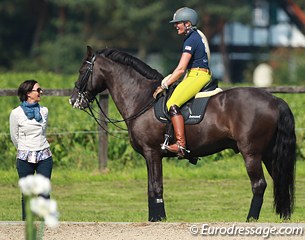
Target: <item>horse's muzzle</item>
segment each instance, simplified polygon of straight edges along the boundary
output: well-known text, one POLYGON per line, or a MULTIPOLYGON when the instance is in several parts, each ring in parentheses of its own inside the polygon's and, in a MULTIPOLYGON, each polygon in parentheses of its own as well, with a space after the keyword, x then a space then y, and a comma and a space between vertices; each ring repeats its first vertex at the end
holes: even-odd
POLYGON ((76 100, 75 100, 71 98, 69 100, 69 104, 72 105, 73 108, 76 108, 76 105, 75 107, 76 100))
POLYGON ((81 95, 79 95, 78 98, 74 99, 76 98, 71 97, 69 100, 69 104, 72 105, 73 108, 81 109, 82 110, 88 107, 88 101, 81 95))

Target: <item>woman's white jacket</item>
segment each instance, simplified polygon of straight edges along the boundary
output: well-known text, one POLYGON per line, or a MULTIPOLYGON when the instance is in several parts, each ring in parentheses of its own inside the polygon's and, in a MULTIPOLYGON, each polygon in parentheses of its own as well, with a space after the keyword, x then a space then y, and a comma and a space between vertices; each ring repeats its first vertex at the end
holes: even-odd
POLYGON ((48 119, 48 108, 40 106, 40 111, 42 119, 39 123, 35 119, 29 120, 20 106, 18 107, 12 110, 10 116, 10 133, 11 139, 13 143, 18 150, 39 151, 47 148, 50 146, 47 140, 46 135, 46 131, 48 119))

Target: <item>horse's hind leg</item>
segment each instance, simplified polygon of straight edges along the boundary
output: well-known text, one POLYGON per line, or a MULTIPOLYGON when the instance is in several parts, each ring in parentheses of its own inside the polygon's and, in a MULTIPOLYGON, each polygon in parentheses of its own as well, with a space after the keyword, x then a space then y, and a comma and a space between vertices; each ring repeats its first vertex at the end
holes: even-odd
POLYGON ((251 203, 249 212, 247 217, 247 221, 256 220, 259 218, 260 211, 263 203, 263 198, 265 190, 267 186, 267 184, 264 175, 262 166, 261 157, 260 155, 252 155, 248 154, 250 155, 244 155, 245 162, 248 175, 250 179, 253 195, 251 203))

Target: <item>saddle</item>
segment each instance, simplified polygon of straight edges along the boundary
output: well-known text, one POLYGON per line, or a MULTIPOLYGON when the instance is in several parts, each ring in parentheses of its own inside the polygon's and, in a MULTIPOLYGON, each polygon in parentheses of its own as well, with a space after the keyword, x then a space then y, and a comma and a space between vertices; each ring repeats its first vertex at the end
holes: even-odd
MULTIPOLYGON (((218 86, 218 81, 212 78, 212 79, 195 97, 191 99, 183 105, 180 109, 184 119, 186 125, 197 124, 202 121, 207 105, 209 101, 210 97, 222 91, 218 86)), ((173 134, 173 127, 171 123, 170 116, 167 109, 166 104, 167 101, 173 92, 175 88, 178 84, 170 87, 165 94, 158 98, 154 106, 155 117, 161 122, 166 124, 166 128, 165 139, 161 149, 165 150, 165 146, 171 142, 174 139, 173 134)), ((190 163, 196 165, 198 160, 198 157, 191 156, 190 152, 188 150, 183 158, 188 159, 190 163)))
MULTIPOLYGON (((216 94, 222 91, 218 86, 218 82, 216 79, 212 79, 195 97, 191 99, 183 105, 180 109, 185 121, 185 125, 197 124, 202 121, 208 102, 211 96, 216 94)), ((171 122, 169 114, 166 105, 166 103, 169 98, 177 85, 174 85, 169 88, 165 95, 160 96, 157 100, 154 106, 155 117, 162 123, 169 123, 171 122)))

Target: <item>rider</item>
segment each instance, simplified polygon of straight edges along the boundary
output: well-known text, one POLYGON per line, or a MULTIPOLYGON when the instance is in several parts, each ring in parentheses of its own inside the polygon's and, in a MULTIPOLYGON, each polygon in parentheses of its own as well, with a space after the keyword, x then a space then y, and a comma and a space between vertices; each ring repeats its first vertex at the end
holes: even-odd
POLYGON ((174 129, 176 141, 176 143, 165 147, 168 151, 176 153, 180 156, 184 157, 186 144, 184 126, 184 119, 179 108, 190 99, 194 97, 211 79, 211 73, 209 69, 209 61, 210 53, 208 43, 203 33, 196 28, 198 21, 198 15, 196 11, 187 7, 183 7, 176 11, 170 23, 173 23, 177 31, 178 35, 184 35, 183 51, 178 65, 172 73, 162 81, 161 85, 155 91, 153 95, 155 99, 158 94, 162 92, 179 79, 185 73, 184 79, 178 85, 169 99, 166 105, 169 112, 174 129))

